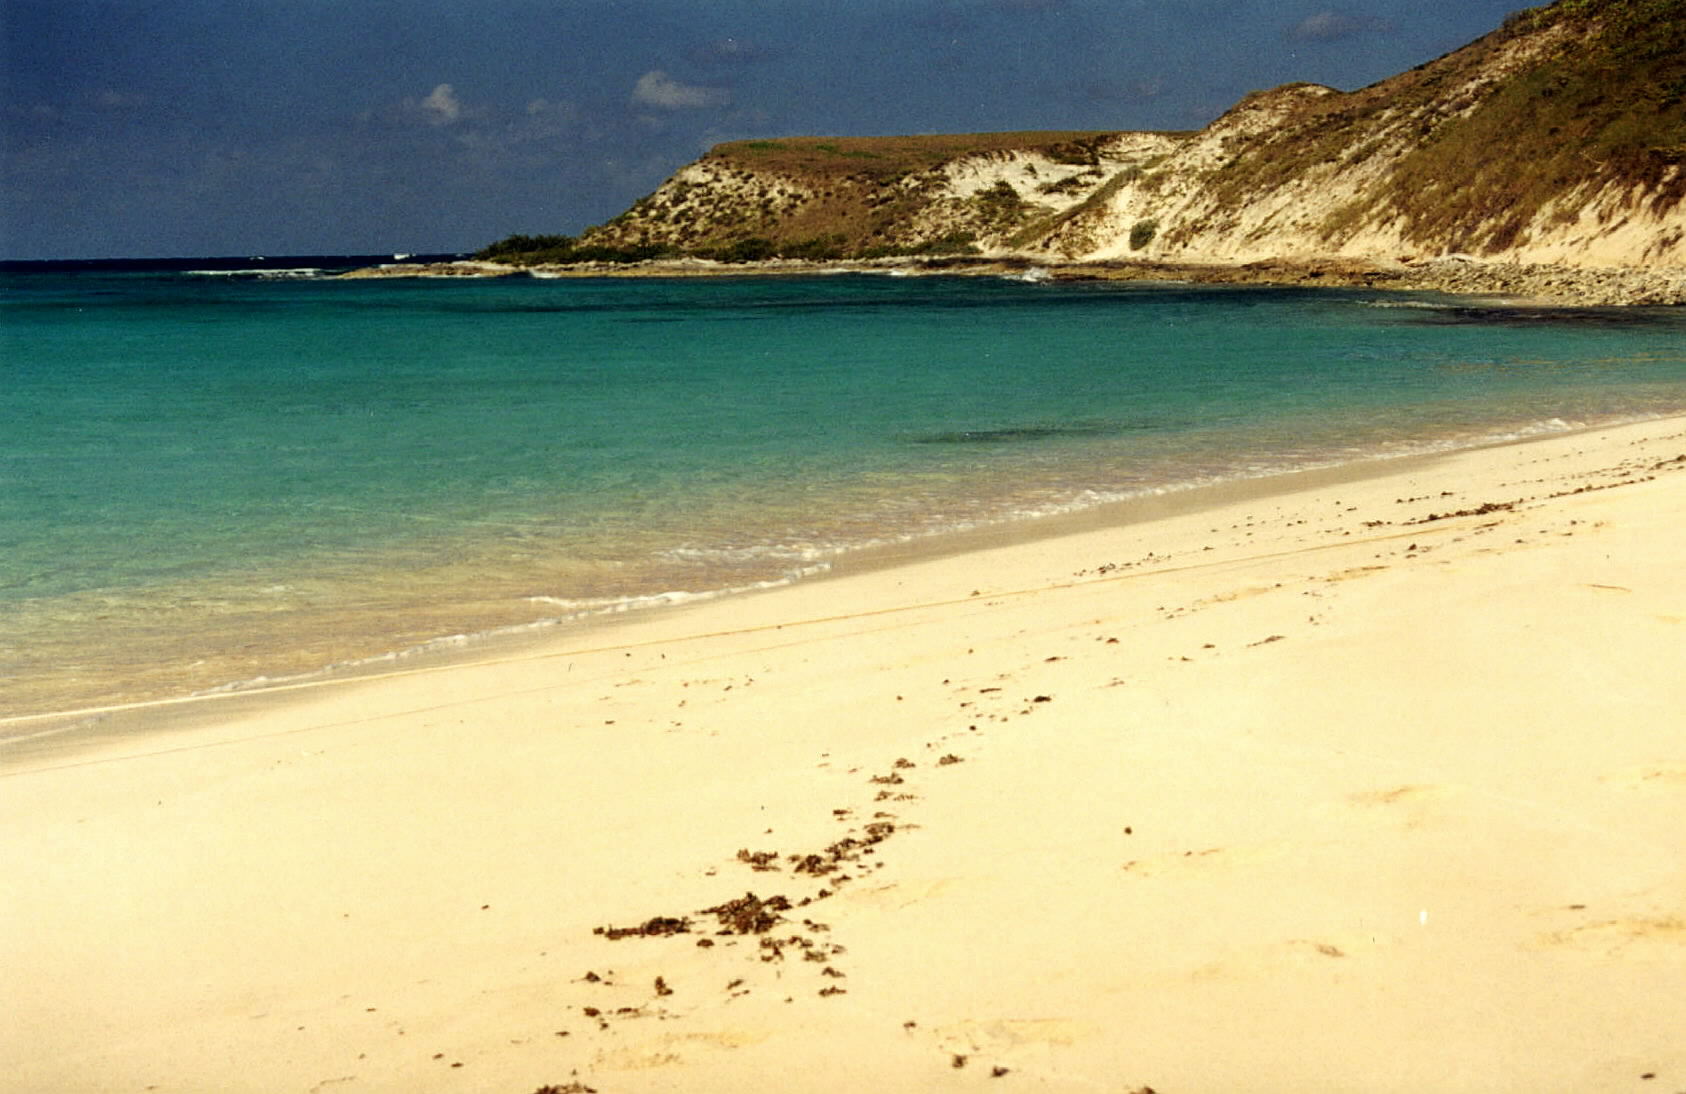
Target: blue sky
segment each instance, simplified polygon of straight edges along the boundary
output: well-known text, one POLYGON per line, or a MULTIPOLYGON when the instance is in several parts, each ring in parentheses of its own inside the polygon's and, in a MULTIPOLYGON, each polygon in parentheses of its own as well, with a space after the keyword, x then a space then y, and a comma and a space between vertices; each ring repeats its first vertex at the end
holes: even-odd
POLYGON ((616 214, 717 141, 780 135, 863 135, 1029 129, 1197 129, 1248 91, 1302 79, 1351 90, 1436 57, 1496 27, 1516 0, 776 0, 0 0, 0 258, 23 258, 469 250, 512 232, 574 232, 616 214))

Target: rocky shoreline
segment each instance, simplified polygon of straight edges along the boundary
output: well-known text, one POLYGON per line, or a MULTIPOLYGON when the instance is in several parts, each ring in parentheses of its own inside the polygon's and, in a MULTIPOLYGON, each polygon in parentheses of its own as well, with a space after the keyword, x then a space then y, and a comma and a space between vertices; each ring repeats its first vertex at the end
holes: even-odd
POLYGON ((1450 256, 1418 262, 1375 264, 1343 259, 1281 259, 1237 265, 1180 264, 1156 262, 1040 263, 1033 259, 973 257, 827 261, 776 260, 758 263, 726 263, 694 258, 662 259, 626 264, 597 263, 521 266, 473 260, 427 264, 397 263, 343 273, 344 278, 477 278, 519 276, 554 278, 607 277, 772 276, 855 273, 937 276, 1013 276, 1052 281, 1128 280, 1195 283, 1349 287, 1438 292, 1484 298, 1483 303, 1564 307, 1635 307, 1686 306, 1686 269, 1637 267, 1593 268, 1489 262, 1465 256, 1450 256))
POLYGON ((1530 302, 1599 307, 1686 305, 1686 269, 1633 267, 1609 268, 1575 268, 1558 266, 1489 263, 1460 259, 1440 259, 1409 267, 1399 288, 1424 289, 1457 294, 1497 294, 1530 302))

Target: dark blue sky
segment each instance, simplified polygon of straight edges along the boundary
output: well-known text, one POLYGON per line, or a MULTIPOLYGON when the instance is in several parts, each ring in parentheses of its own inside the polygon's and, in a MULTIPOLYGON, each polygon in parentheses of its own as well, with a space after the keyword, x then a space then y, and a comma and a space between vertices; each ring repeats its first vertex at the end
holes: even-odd
POLYGON ((1350 90, 1431 59, 1496 27, 1516 0, 774 0, 0 0, 0 258, 33 258, 468 250, 512 232, 573 232, 614 215, 716 141, 774 135, 859 135, 1025 129, 1197 129, 1248 91, 1306 79, 1350 90))

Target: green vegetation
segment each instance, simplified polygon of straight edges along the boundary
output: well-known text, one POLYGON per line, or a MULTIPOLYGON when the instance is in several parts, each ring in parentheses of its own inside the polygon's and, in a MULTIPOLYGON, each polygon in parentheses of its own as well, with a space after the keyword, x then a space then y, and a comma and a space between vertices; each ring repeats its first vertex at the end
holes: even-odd
POLYGON ((1646 192, 1649 210, 1663 213, 1686 199, 1686 22, 1686 0, 1563 0, 1551 7, 1522 13, 1506 30, 1536 30, 1569 20, 1567 46, 1532 69, 1512 78, 1466 116, 1451 119, 1399 162, 1385 196, 1406 218, 1408 237, 1419 240, 1444 239, 1452 249, 1497 250, 1518 243, 1529 221, 1556 198, 1580 188, 1613 184, 1646 192))
POLYGON ((762 262, 777 259, 816 261, 829 261, 847 257, 842 236, 832 235, 781 243, 765 237, 756 236, 737 240, 725 245, 696 248, 689 252, 694 256, 730 263, 745 263, 762 262))
POLYGON ((845 239, 840 233, 826 236, 814 237, 783 244, 779 248, 779 258, 813 261, 829 261, 845 257, 845 239))
POLYGON ((1044 147, 1042 151, 1054 162, 1077 166, 1098 166, 1100 162, 1100 149, 1113 134, 1103 133, 1059 142, 1044 147))
MULTIPOLYGON (((1363 199, 1330 215, 1321 228, 1330 240, 1370 223, 1401 222, 1407 239, 1452 250, 1492 253, 1521 242, 1529 224, 1562 197, 1610 186, 1645 193, 1641 204, 1658 213, 1686 197, 1686 0, 1562 0, 1517 13, 1500 30, 1445 57, 1351 94, 1308 94, 1304 84, 1249 95, 1236 109, 1275 105, 1285 116, 1263 136, 1235 143, 1230 159, 1204 180, 1210 194, 1232 210, 1270 190, 1358 164, 1390 147, 1400 149, 1391 171, 1363 199), (1520 36, 1552 31, 1558 44, 1518 71, 1493 73, 1500 56, 1520 36)), ((1195 226, 1185 226, 1170 235, 1186 236, 1195 226)))
POLYGON ((1645 23, 1679 16, 1678 7, 1669 0, 1558 0, 1558 2, 1513 12, 1505 18, 1504 29, 1524 32, 1541 28, 1563 19, 1584 19, 1597 18, 1616 20, 1618 29, 1632 28, 1645 23))
POLYGON ((1373 105, 1362 92, 1347 96, 1339 93, 1319 94, 1317 85, 1293 84, 1245 96, 1230 112, 1274 107, 1286 111, 1286 117, 1270 130, 1270 136, 1237 143, 1230 158, 1206 183, 1212 195, 1222 204, 1239 208, 1258 193, 1282 186, 1320 165, 1336 163, 1355 142, 1354 132, 1373 120, 1371 115, 1385 110, 1388 96, 1378 96, 1373 105))
POLYGON ((1001 230, 1019 223, 1027 216, 1028 207, 1012 184, 1001 179, 991 187, 975 194, 971 200, 984 224, 994 230, 1001 230))
POLYGON ((883 158, 881 154, 870 149, 858 148, 845 149, 834 143, 822 143, 814 146, 816 151, 851 159, 879 159, 883 158))
POLYGON ((940 237, 909 245, 880 244, 861 249, 854 257, 869 259, 893 257, 959 256, 979 254, 975 233, 968 231, 954 231, 940 237))
POLYGON ((667 245, 647 244, 624 247, 584 244, 574 237, 559 235, 512 235, 477 252, 474 258, 520 266, 596 263, 624 264, 687 255, 731 263, 747 263, 781 259, 827 261, 849 257, 842 235, 817 236, 793 241, 779 242, 765 237, 753 236, 722 243, 706 244, 683 250, 667 245))
POLYGON ((1129 245, 1131 250, 1140 251, 1151 243, 1158 229, 1158 221, 1153 218, 1145 218, 1136 222, 1132 227, 1129 236, 1129 245))
POLYGON ((1063 131, 1059 132, 1017 132, 879 137, 809 137, 731 142, 715 146, 704 159, 731 164, 739 164, 805 178, 822 178, 861 173, 875 181, 895 181, 974 152, 1038 150, 1062 163, 1096 163, 1097 147, 1116 134, 1099 131, 1063 131))
POLYGON ((1042 184, 1037 187, 1037 192, 1048 195, 1062 196, 1081 192, 1094 184, 1097 175, 1086 172, 1076 175, 1068 176, 1056 181, 1042 184))
POLYGON ((629 247, 618 247, 583 244, 574 237, 562 235, 547 235, 531 236, 516 234, 491 244, 474 255, 476 259, 522 266, 545 264, 563 265, 594 262, 624 264, 671 256, 676 253, 673 248, 652 244, 629 247))
POLYGON ((512 256, 571 249, 577 246, 577 238, 564 235, 544 235, 534 236, 515 234, 491 244, 477 252, 474 257, 481 260, 500 261, 512 256))

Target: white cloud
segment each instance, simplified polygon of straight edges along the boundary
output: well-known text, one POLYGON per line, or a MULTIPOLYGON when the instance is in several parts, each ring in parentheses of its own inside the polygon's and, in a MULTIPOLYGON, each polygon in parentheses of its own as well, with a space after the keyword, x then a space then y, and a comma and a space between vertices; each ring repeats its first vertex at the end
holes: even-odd
POLYGON ((437 125, 448 125, 460 119, 463 114, 463 105, 457 98, 450 83, 441 83, 419 104, 431 123, 437 125))
POLYGON ((537 118, 542 117, 570 121, 578 120, 579 110, 572 102, 547 100, 541 97, 527 102, 525 109, 527 116, 537 118))
POLYGON ((721 105, 727 101, 728 93, 720 89, 684 84, 672 79, 664 71, 652 70, 639 78, 632 93, 632 102, 667 109, 701 108, 721 105))
POLYGON ((106 89, 93 95, 92 100, 97 107, 103 110, 120 111, 128 111, 138 109, 146 105, 145 96, 116 90, 106 89))
POLYGON ((377 124, 404 129, 423 127, 440 130, 459 135, 469 128, 486 123, 493 112, 488 107, 463 101, 451 83, 439 83, 424 97, 407 96, 384 107, 365 112, 358 117, 363 124, 377 124))
POLYGON ((504 139, 512 144, 558 138, 576 130, 583 114, 573 102, 536 98, 526 104, 523 116, 512 118, 504 126, 504 139))

